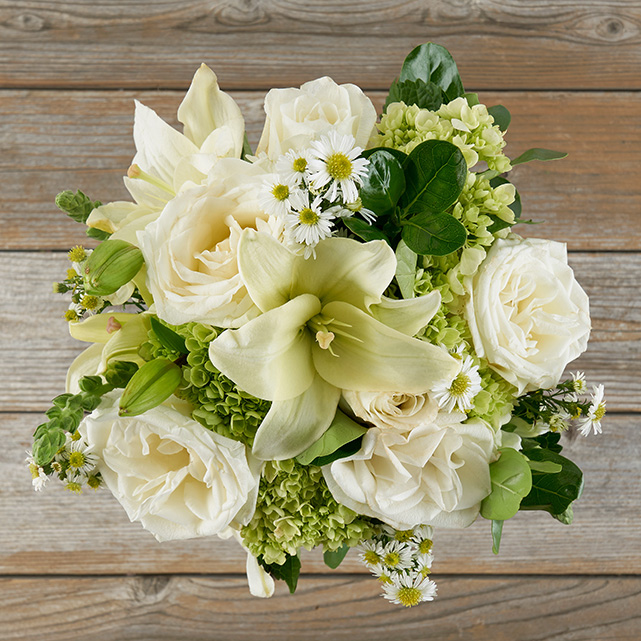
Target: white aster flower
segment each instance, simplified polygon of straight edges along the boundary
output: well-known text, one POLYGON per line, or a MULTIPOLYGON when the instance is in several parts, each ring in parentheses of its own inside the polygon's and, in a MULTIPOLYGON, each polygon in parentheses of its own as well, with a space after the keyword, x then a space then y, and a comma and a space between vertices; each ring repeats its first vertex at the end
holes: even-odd
POLYGON ((383 550, 382 564, 390 570, 398 571, 411 568, 413 561, 413 553, 412 546, 394 540, 384 545, 383 550))
POLYGON ((549 427, 550 431, 555 432, 559 432, 564 431, 568 428, 571 417, 569 413, 564 410, 560 410, 560 411, 552 415, 549 420, 549 427))
POLYGON ((41 491, 45 486, 48 480, 48 477, 41 466, 37 465, 31 452, 27 450, 27 457, 25 460, 28 465, 32 478, 32 484, 35 491, 41 491))
POLYGON ((595 434, 602 433, 601 422, 606 412, 606 402, 604 399, 604 385, 601 384, 594 387, 592 397, 591 404, 586 417, 579 423, 579 429, 582 435, 587 436, 593 428, 595 434))
POLYGON ((433 561, 433 555, 430 553, 425 555, 421 555, 417 560, 416 571, 422 578, 427 578, 431 573, 431 568, 433 561))
POLYGON ((384 549, 382 543, 373 539, 365 541, 358 546, 360 560, 373 572, 375 568, 380 568, 384 554, 384 549))
POLYGON ((308 192, 302 192, 302 202, 299 208, 288 214, 286 218, 286 230, 293 241, 301 245, 305 245, 305 259, 313 254, 313 249, 320 241, 332 235, 334 217, 327 211, 322 211, 321 207, 322 197, 318 196, 310 204, 308 192))
POLYGON ((303 183, 307 173, 311 157, 309 149, 297 150, 291 149, 285 154, 279 157, 275 166, 276 172, 289 182, 299 186, 303 183))
POLYGON ((98 461, 98 457, 84 441, 80 440, 71 440, 71 442, 66 446, 64 456, 68 463, 69 467, 68 475, 72 474, 82 476, 88 476, 95 468, 98 461))
POLYGON ((433 391, 433 395, 440 407, 447 412, 451 412, 457 409, 464 412, 471 410, 473 407, 473 400, 481 389, 481 378, 478 372, 478 366, 474 366, 471 356, 466 356, 463 360, 462 366, 460 371, 450 384, 442 383, 435 387, 433 391))
POLYGON ((582 372, 572 372, 572 378, 573 392, 579 394, 583 394, 587 392, 587 384, 585 378, 585 374, 582 372))
POLYGON ((338 199, 339 188, 344 201, 352 203, 358 199, 358 188, 362 183, 362 178, 370 161, 364 158, 358 158, 363 149, 355 146, 355 141, 352 135, 340 135, 334 131, 330 131, 328 135, 322 137, 317 141, 311 142, 311 159, 309 165, 310 181, 317 190, 329 186, 326 198, 333 203, 338 199))
POLYGON ((401 576, 395 581, 391 583, 383 583, 384 592, 383 596, 393 603, 402 605, 406 607, 411 607, 425 601, 431 601, 436 595, 437 587, 435 582, 427 578, 423 578, 420 573, 415 575, 405 575, 401 576))
POLYGON ((294 209, 302 207, 303 201, 302 192, 294 181, 280 176, 275 176, 265 182, 259 192, 258 202, 263 211, 269 215, 280 217, 284 217, 294 209))
POLYGON ((328 211, 338 218, 347 218, 351 217, 355 214, 358 213, 368 224, 373 225, 377 217, 375 213, 372 211, 363 207, 361 200, 359 199, 355 202, 335 205, 327 210, 328 211))

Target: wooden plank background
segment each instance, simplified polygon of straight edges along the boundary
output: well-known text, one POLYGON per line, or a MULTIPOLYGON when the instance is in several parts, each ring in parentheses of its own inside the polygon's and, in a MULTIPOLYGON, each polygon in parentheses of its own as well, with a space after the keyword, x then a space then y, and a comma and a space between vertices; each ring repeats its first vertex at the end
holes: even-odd
POLYGON ((422 0, 317 0, 137 0, 0 0, 0 435, 0 639, 190 640, 237 639, 337 639, 612 640, 641 639, 641 430, 641 298, 638 293, 641 276, 641 74, 641 3, 628 1, 422 0), (602 436, 567 443, 571 455, 586 471, 586 490, 576 509, 575 524, 567 528, 543 514, 523 513, 506 525, 500 556, 493 555, 486 521, 463 532, 438 532, 434 571, 440 594, 434 603, 407 610, 388 604, 351 554, 338 571, 329 572, 318 553, 305 554, 298 594, 291 598, 281 586, 271 601, 249 597, 244 577, 244 555, 237 545, 215 539, 160 544, 128 519, 107 491, 75 497, 55 487, 34 495, 23 465, 24 452, 49 400, 62 390, 66 368, 81 346, 68 339, 61 316, 66 302, 51 293, 50 284, 65 267, 65 249, 84 240, 83 230, 55 209, 52 198, 62 188, 80 188, 103 202, 126 197, 121 178, 132 157, 133 97, 138 97, 175 125, 175 111, 197 65, 207 61, 244 110, 250 140, 256 143, 262 127, 262 98, 270 86, 293 86, 323 74, 364 87, 378 106, 410 48, 429 39, 445 44, 457 58, 466 89, 479 91, 485 104, 505 103, 513 113, 506 151, 513 157, 532 145, 569 151, 567 161, 519 166, 513 173, 528 216, 546 224, 522 229, 523 234, 567 241, 574 270, 592 299, 593 336, 588 352, 576 363, 593 382, 605 382, 609 409, 602 436))

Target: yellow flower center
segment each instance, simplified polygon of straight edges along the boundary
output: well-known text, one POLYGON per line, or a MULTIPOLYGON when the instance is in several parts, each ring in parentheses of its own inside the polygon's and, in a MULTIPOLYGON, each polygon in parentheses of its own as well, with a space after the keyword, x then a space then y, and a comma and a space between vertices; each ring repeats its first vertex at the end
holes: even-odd
POLYGON ((66 486, 66 489, 72 492, 79 494, 82 492, 82 487, 79 483, 75 482, 68 482, 66 486))
POLYGON ((100 479, 94 476, 88 478, 87 483, 90 488, 94 489, 98 489, 100 485, 100 479))
POLYGON ((367 550, 363 555, 363 559, 367 564, 374 565, 380 562, 380 557, 378 553, 373 550, 367 550))
POLYGON ((319 218, 318 214, 308 207, 306 207, 299 212, 299 220, 301 224, 310 225, 314 225, 318 223, 319 218))
POLYGON ((601 402, 598 407, 594 413, 594 421, 600 421, 605 415, 606 411, 605 404, 601 402))
POLYGON ((304 157, 300 157, 295 159, 293 163, 293 167, 294 171, 302 173, 303 172, 307 169, 307 161, 304 157))
POLYGON ((76 451, 70 454, 69 459, 69 466, 76 469, 80 468, 84 465, 86 460, 85 456, 82 452, 76 451))
POLYGON ((384 563, 389 567, 395 567, 401 562, 400 555, 396 552, 388 552, 384 557, 384 563))
POLYGON ((420 542, 418 546, 418 550, 420 554, 428 554, 431 550, 433 546, 433 542, 429 539, 424 539, 424 540, 420 542))
POLYGON ((453 381, 451 385, 450 390, 451 395, 456 396, 461 396, 468 392, 471 384, 470 378, 466 375, 460 372, 453 381))
POLYGON ((82 299, 81 303, 85 308, 89 310, 93 310, 97 308, 100 304, 100 300, 97 296, 91 295, 85 295, 82 299))
POLYGON ((289 188, 287 185, 279 184, 274 186, 272 190, 272 194, 276 200, 280 201, 284 201, 288 198, 290 194, 289 188))
POLYGON ((401 587, 398 592, 398 596, 397 597, 399 602, 406 607, 410 607, 418 605, 422 601, 422 596, 421 592, 418 588, 412 587, 401 587))
POLYGON ((38 478, 40 474, 39 473, 40 470, 38 466, 34 464, 29 464, 29 468, 32 478, 33 479, 34 479, 38 478))
POLYGON ((396 531, 394 537, 397 541, 405 543, 405 542, 409 542, 412 538, 414 534, 414 530, 403 530, 399 531, 396 531))
POLYGON ((326 161, 327 171, 332 178, 336 180, 344 180, 350 177, 352 173, 352 163, 346 155, 339 152, 331 155, 326 161))
POLYGON ((71 262, 80 262, 84 260, 86 256, 85 249, 81 246, 74 246, 68 253, 68 257, 71 262))
POLYGON ((79 317, 78 316, 77 312, 74 310, 67 310, 64 315, 65 320, 69 322, 77 321, 79 317))

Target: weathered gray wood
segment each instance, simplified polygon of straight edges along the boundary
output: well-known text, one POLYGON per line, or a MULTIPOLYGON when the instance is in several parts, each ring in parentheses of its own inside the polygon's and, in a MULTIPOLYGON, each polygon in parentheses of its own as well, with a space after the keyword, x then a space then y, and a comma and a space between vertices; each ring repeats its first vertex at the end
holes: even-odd
MULTIPOLYGON (((0 409, 7 411, 44 411, 49 405, 50 399, 63 391, 66 370, 85 345, 70 338, 62 316, 68 305, 68 297, 52 294, 51 281, 63 278, 69 265, 64 254, 0 252, 0 282, 4 283, 2 291, 0 353, 7 366, 0 369, 0 409)), ((572 369, 585 369, 590 382, 606 384, 609 409, 623 411, 638 411, 641 392, 641 302, 636 294, 641 272, 641 254, 571 254, 571 262, 581 283, 591 297, 593 330, 591 343, 587 352, 572 365, 572 369)), ((535 233, 539 228, 534 227, 526 230, 535 233)))
MULTIPOLYGON (((0 504, 0 572, 8 574, 75 574, 244 572, 245 554, 236 542, 210 538, 160 544, 138 524, 129 522, 124 511, 107 489, 75 495, 65 491, 60 483, 52 481, 41 493, 33 493, 24 463, 25 452, 39 417, 35 415, 0 414, 0 431, 3 435, 3 447, 0 453, 0 478, 5 479, 0 504)), ((434 576, 445 573, 535 573, 564 574, 641 573, 641 538, 638 533, 641 498, 641 432, 639 415, 610 415, 604 421, 604 434, 598 437, 580 438, 566 446, 565 454, 582 468, 585 474, 585 492, 575 507, 575 523, 566 527, 544 513, 522 513, 505 524, 500 554, 492 555, 489 523, 482 519, 464 531, 436 531, 434 576)), ((330 572, 324 565, 319 552, 303 554, 303 573, 330 572)), ((354 553, 350 553, 338 572, 366 572, 354 553)))
POLYGON ((638 641, 641 624, 641 579, 608 577, 544 577, 440 578, 438 599, 407 610, 380 597, 380 589, 373 578, 347 577, 334 578, 302 577, 294 597, 279 589, 276 596, 264 601, 250 596, 243 579, 235 577, 193 577, 136 576, 107 578, 24 578, 0 579, 0 610, 4 611, 2 639, 65 641, 71 638, 90 638, 95 641, 154 639, 158 641, 262 640, 277 639, 296 641, 325 639, 353 641, 436 639, 440 641, 470 640, 479 641, 638 641))
MULTIPOLYGON (((509 155, 515 157, 529 147, 540 146, 567 151, 571 155, 563 161, 518 166, 511 174, 521 193, 525 217, 546 223, 520 232, 568 242, 573 250, 641 249, 641 182, 636 169, 641 165, 641 128, 632 126, 641 110, 641 93, 566 94, 525 92, 521 93, 484 93, 481 97, 487 104, 504 103, 514 114, 507 138, 509 155), (615 122, 625 127, 625 136, 616 134, 615 122)), ((183 93, 127 92, 80 92, 0 91, 0 180, 4 188, 0 206, 0 249, 66 248, 85 240, 83 228, 63 215, 53 204, 56 193, 67 188, 81 188, 92 197, 104 201, 129 198, 121 180, 134 154, 132 136, 134 96, 153 107, 172 124, 183 93)), ((242 109, 251 141, 257 142, 263 125, 262 93, 234 93, 242 109)), ((378 107, 382 105, 384 94, 376 93, 371 95, 378 107)))
POLYGON ((332 1, 311 3, 271 0, 239 2, 188 0, 140 0, 135 3, 92 1, 3 0, 0 4, 0 85, 19 87, 185 87, 191 70, 203 60, 215 66, 227 86, 246 88, 290 85, 327 73, 342 82, 354 82, 370 88, 386 88, 398 73, 403 59, 415 45, 431 40, 448 47, 458 62, 464 82, 474 88, 544 89, 591 88, 640 88, 639 3, 616 0, 605 4, 597 0, 552 2, 482 0, 473 2, 383 0, 375 3, 332 1))

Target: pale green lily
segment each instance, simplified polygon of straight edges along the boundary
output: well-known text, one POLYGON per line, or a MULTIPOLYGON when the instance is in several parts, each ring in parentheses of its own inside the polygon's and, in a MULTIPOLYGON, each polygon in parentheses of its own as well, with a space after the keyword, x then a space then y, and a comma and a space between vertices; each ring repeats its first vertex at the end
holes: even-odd
POLYGON ((458 373, 459 363, 442 349, 411 337, 427 324, 440 304, 439 293, 404 301, 383 300, 382 295, 395 274, 396 259, 390 247, 383 241, 361 243, 351 239, 332 237, 316 245, 316 258, 307 260, 293 253, 270 236, 246 228, 241 236, 238 251, 240 273, 250 297, 263 314, 236 329, 226 331, 211 343, 209 353, 213 364, 243 390, 259 398, 272 401, 271 408, 256 434, 253 451, 257 458, 282 460, 299 454, 321 437, 333 420, 342 389, 365 391, 401 391, 422 394, 438 382, 451 380, 458 373))
POLYGON ((126 176, 125 185, 136 202, 117 201, 97 207, 89 217, 87 224, 112 234, 114 239, 121 239, 137 245, 136 233, 158 217, 165 205, 181 190, 203 182, 211 168, 223 157, 240 158, 244 139, 244 121, 239 107, 231 97, 219 89, 216 76, 210 68, 203 64, 195 74, 190 87, 178 110, 178 120, 185 126, 183 135, 164 121, 151 109, 135 101, 134 140, 137 152, 132 163, 139 168, 138 177, 126 176))

